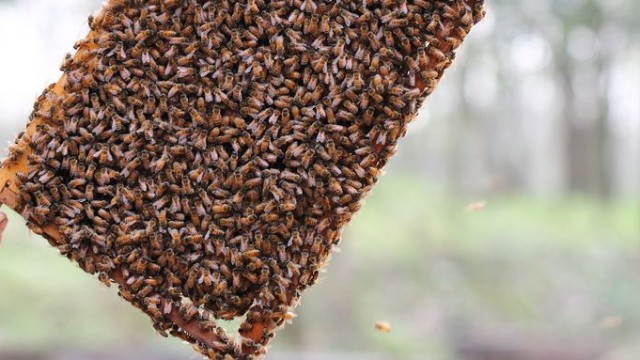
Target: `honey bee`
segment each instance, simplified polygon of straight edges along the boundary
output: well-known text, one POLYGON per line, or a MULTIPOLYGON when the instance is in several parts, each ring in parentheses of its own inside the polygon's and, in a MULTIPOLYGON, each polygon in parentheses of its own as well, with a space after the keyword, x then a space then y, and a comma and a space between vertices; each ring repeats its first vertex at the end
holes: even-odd
POLYGON ((55 173, 53 171, 49 170, 48 170, 38 178, 38 181, 43 184, 47 184, 48 183, 55 177, 55 173))
POLYGON ((167 281, 168 279, 169 283, 175 286, 179 286, 182 285, 182 280, 172 272, 168 270, 164 272, 167 277, 167 281))
POLYGON ((435 33, 437 28, 439 27, 443 27, 441 22, 440 21, 440 16, 437 14, 433 14, 429 23, 426 28, 427 31, 431 33, 435 33))
POLYGON ((39 191, 35 193, 36 200, 38 204, 38 206, 49 207, 52 205, 51 199, 41 191, 39 191))
POLYGON ((126 290, 121 286, 120 286, 118 294, 121 297, 125 300, 129 302, 133 302, 134 301, 134 297, 132 293, 126 290))
POLYGON ((189 244, 194 246, 198 246, 202 244, 203 240, 203 236, 198 234, 199 235, 190 235, 185 238, 185 241, 189 244))
POLYGON ((161 30, 156 33, 157 35, 158 36, 162 38, 169 39, 174 38, 178 36, 178 34, 176 31, 168 30, 161 30))
POLYGON ((450 36, 452 37, 448 37, 444 40, 453 48, 456 48, 460 46, 462 43, 462 39, 459 38, 454 36, 450 36))
POLYGON ((98 278, 103 285, 109 288, 111 287, 111 281, 106 273, 102 272, 101 271, 98 275, 98 278))
POLYGON ((322 72, 326 72, 326 68, 328 60, 328 56, 327 55, 323 55, 313 63, 313 70, 317 72, 318 73, 322 72))
POLYGON ((127 279, 126 283, 131 291, 136 292, 140 290, 144 283, 144 278, 141 276, 131 276, 127 279))
POLYGON ((395 107, 399 109, 402 109, 406 107, 406 103, 396 96, 391 96, 389 100, 391 104, 395 107))
POLYGON ((383 333, 388 333, 391 331, 391 327, 389 323, 385 321, 377 321, 374 325, 375 329, 383 333))
MULTIPOLYGON (((158 305, 153 303, 149 303, 151 304, 148 304, 146 310, 152 317, 156 319, 160 319, 162 318, 164 314, 158 309, 158 305)), ((138 296, 142 296, 139 292, 138 296)))
POLYGON ((89 15, 87 19, 87 23, 89 27, 91 30, 95 30, 94 26, 95 24, 95 17, 93 15, 89 15))
MULTIPOLYGON (((147 285, 148 286, 144 286, 139 292, 138 290, 137 296, 141 298, 145 298, 152 293, 153 293, 154 289, 153 286, 147 285)), ((159 314, 159 311, 158 312, 159 314)))
POLYGON ((274 40, 275 48, 276 53, 280 56, 282 56, 284 53, 284 37, 282 36, 276 36, 274 40))

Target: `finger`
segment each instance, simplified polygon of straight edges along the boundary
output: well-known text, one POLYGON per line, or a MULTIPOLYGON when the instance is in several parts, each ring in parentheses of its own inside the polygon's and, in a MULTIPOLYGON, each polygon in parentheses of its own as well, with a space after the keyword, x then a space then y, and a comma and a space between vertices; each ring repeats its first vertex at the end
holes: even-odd
POLYGON ((2 236, 4 231, 7 226, 8 222, 8 218, 6 214, 2 212, 0 212, 0 244, 2 241, 2 236))

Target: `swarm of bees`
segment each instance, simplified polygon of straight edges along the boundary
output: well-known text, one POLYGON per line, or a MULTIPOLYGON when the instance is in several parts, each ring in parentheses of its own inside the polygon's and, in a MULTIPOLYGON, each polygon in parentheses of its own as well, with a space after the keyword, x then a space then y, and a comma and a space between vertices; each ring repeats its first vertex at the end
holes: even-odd
MULTIPOLYGON (((334 245, 340 241, 342 228, 360 208, 362 198, 370 191, 426 96, 430 94, 453 58, 455 51, 472 27, 484 16, 483 0, 363 0, 355 1, 281 0, 110 0, 98 15, 89 18, 90 36, 76 44, 77 55, 65 57, 61 92, 51 86, 37 100, 31 120, 38 121, 34 132, 19 139, 29 144, 28 171, 18 174, 21 192, 18 205, 34 232, 53 223, 62 236, 53 243, 61 253, 107 284, 117 281, 120 295, 149 315, 160 334, 173 334, 193 343, 199 352, 211 359, 250 359, 262 355, 276 328, 292 318, 290 311, 306 288, 314 284, 334 245), (237 342, 215 325, 214 319, 231 320, 245 315, 237 342), (200 332, 216 334, 213 341, 201 342, 200 332)), ((15 147, 4 166, 24 155, 15 147)))

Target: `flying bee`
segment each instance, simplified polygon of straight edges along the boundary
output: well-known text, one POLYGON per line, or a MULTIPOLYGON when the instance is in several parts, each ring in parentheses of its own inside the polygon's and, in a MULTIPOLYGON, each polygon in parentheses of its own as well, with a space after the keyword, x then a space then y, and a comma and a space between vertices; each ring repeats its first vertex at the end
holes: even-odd
POLYGON ((391 327, 389 323, 385 321, 377 321, 374 325, 375 329, 383 333, 388 333, 391 331, 391 327))

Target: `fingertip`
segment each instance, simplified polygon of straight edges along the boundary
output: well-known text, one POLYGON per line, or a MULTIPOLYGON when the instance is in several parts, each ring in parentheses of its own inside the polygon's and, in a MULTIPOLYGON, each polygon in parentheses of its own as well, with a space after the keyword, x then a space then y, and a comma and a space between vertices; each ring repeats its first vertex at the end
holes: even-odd
POLYGON ((8 223, 8 219, 7 215, 3 212, 0 212, 0 244, 2 241, 2 234, 5 229, 6 228, 8 223))

